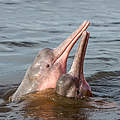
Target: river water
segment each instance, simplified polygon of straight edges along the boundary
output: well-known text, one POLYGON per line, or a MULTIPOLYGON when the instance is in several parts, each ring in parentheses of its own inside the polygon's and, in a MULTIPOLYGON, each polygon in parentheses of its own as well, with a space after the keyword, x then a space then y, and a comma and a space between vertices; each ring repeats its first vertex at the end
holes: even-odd
MULTIPOLYGON (((120 119, 120 5, 120 1, 118 0, 62 0, 56 1, 58 0, 0 0, 0 120, 13 120, 17 119, 22 120, 24 119, 29 120, 39 119, 64 120, 116 120, 120 119), (90 37, 86 55, 84 69, 85 75, 92 89, 94 95, 92 98, 81 100, 70 99, 59 96, 54 93, 54 90, 48 90, 46 94, 34 94, 30 96, 25 100, 15 103, 8 102, 8 98, 15 90, 19 85, 23 78, 28 66, 32 64, 33 60, 40 50, 46 47, 52 48, 56 47, 74 31, 84 20, 88 20, 92 23, 87 30, 90 32, 90 37)), ((72 50, 69 56, 68 60, 68 64, 67 68, 69 69, 72 63, 77 46, 78 42, 72 50)))

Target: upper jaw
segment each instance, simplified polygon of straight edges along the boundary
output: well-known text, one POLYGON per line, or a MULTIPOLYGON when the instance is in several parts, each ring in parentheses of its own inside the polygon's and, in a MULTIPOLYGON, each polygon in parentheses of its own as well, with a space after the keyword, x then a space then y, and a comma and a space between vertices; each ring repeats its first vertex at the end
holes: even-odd
POLYGON ((84 31, 86 30, 90 23, 89 21, 84 21, 80 27, 65 40, 56 48, 53 50, 54 56, 55 54, 55 60, 54 58, 53 64, 59 62, 60 60, 61 63, 65 63, 66 65, 67 59, 67 58, 72 48, 77 41, 81 36, 84 31))

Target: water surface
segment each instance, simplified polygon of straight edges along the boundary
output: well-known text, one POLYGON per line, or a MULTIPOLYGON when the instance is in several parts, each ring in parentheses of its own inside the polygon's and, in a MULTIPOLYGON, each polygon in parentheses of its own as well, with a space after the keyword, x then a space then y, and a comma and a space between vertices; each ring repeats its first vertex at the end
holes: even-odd
MULTIPOLYGON (((120 13, 120 1, 118 0, 79 0, 62 0, 58 1, 54 0, 0 0, 0 119, 31 119, 29 120, 38 119, 46 119, 77 120, 81 119, 88 120, 114 120, 120 118, 120 78, 120 13), (49 93, 45 95, 31 95, 29 99, 22 101, 18 103, 10 103, 7 101, 9 96, 19 85, 23 78, 28 66, 32 64, 33 60, 40 50, 46 47, 52 48, 56 47, 74 31, 84 20, 88 20, 91 22, 91 26, 87 29, 90 33, 89 45, 88 45, 84 69, 86 78, 91 86, 94 96, 94 97, 89 99, 83 100, 77 100, 64 98, 55 94, 53 89, 47 92, 49 93)), ((72 63, 77 45, 77 43, 72 50, 68 59, 68 71, 72 63)))

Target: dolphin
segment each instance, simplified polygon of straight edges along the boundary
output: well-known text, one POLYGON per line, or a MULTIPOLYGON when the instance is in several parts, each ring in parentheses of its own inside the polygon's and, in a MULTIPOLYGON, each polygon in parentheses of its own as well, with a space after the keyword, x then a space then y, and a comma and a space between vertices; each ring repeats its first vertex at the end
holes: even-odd
POLYGON ((65 74, 62 75, 58 80, 56 86, 56 93, 63 96, 68 97, 75 97, 79 98, 90 97, 92 96, 92 93, 91 88, 85 79, 83 71, 83 67, 85 55, 88 42, 89 37, 89 33, 85 31, 84 33, 83 31, 81 42, 80 40, 79 45, 74 58, 73 63, 69 72, 65 74))
POLYGON ((32 65, 28 68, 24 77, 20 85, 16 91, 11 97, 11 101, 13 101, 17 100, 23 96, 27 94, 32 92, 46 90, 44 89, 51 88, 56 88, 56 83, 59 78, 60 77, 64 74, 66 73, 66 69, 67 59, 70 52, 72 48, 77 41, 85 30, 86 30, 90 23, 89 21, 84 21, 80 27, 69 37, 61 43, 58 47, 53 49, 47 48, 42 49, 37 56, 34 61, 32 65))

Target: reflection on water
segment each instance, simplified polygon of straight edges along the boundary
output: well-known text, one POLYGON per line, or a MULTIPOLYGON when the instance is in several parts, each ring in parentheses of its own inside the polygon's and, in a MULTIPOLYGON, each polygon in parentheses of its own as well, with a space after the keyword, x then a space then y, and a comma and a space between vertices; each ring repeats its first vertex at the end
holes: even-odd
MULTIPOLYGON (((13 111, 13 112, 21 114, 23 118, 31 118, 38 119, 36 118, 51 119, 68 119, 72 120, 77 119, 82 119, 87 120, 93 116, 94 112, 97 114, 98 114, 102 112, 104 116, 104 112, 117 111, 117 104, 114 102, 109 102, 107 101, 103 98, 97 97, 84 99, 80 100, 80 99, 67 98, 57 95, 56 94, 54 89, 50 89, 40 92, 31 94, 28 95, 15 105, 14 104, 11 106, 15 108, 13 110, 5 106, 2 111, 3 112, 8 112, 13 111)), ((10 114, 8 118, 14 118, 10 114)))
MULTIPOLYGON (((81 1, 73 0, 63 0, 59 1, 51 0, 53 1, 45 0, 0 0, 0 67, 0 119, 34 119, 36 118, 53 119, 51 120, 58 119, 64 120, 68 119, 72 120, 85 119, 85 120, 89 119, 93 120, 104 119, 116 119, 120 118, 120 89, 120 67, 120 36, 119 32, 120 28, 120 1, 106 0, 79 0, 81 1), (94 97, 84 100, 80 100, 70 99, 59 96, 55 94, 54 90, 50 90, 40 93, 33 93, 32 95, 28 95, 25 99, 17 103, 8 102, 8 99, 19 85, 19 84, 23 78, 24 74, 28 67, 33 62, 34 58, 40 50, 46 47, 53 48, 57 46, 73 32, 84 20, 88 20, 91 22, 91 26, 87 29, 90 33, 90 38, 85 61, 85 75, 92 89, 94 97)), ((68 71, 72 63, 77 46, 77 43, 71 52, 71 53, 68 59, 68 71)))

